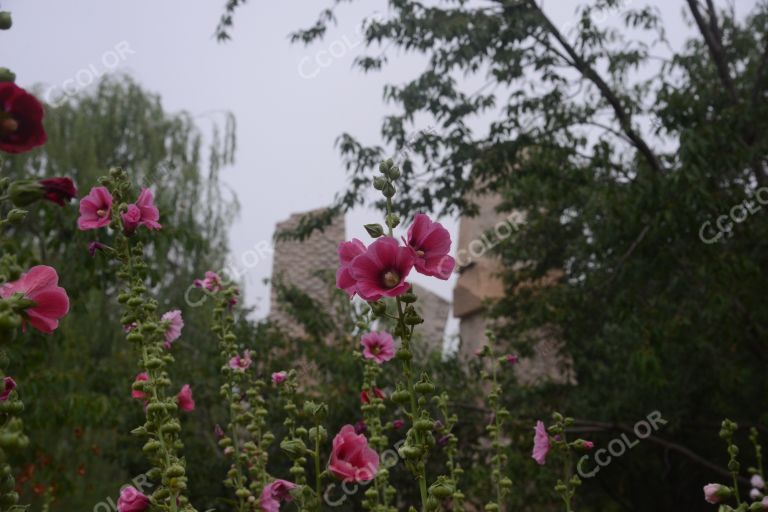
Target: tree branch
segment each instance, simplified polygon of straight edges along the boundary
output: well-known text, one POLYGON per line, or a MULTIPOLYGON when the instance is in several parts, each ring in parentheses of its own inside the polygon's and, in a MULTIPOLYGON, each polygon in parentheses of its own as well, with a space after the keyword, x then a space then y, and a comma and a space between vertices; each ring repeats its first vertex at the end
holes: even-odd
POLYGON ((652 169, 658 172, 663 170, 660 160, 643 138, 633 127, 631 117, 616 94, 597 72, 576 51, 552 22, 536 3, 535 0, 528 0, 528 4, 541 18, 546 28, 564 49, 571 59, 576 69, 596 86, 605 100, 610 104, 622 129, 634 146, 642 155, 652 169))
MULTIPOLYGON (((708 25, 699 8, 697 0, 686 0, 696 23, 708 47, 719 76, 722 83, 734 103, 738 98, 734 84, 731 77, 725 52, 717 34, 720 29, 714 29, 708 25)), ((711 23, 717 27, 716 15, 713 11, 709 13, 712 18, 711 23)), ((711 9, 715 9, 712 5, 711 9)))

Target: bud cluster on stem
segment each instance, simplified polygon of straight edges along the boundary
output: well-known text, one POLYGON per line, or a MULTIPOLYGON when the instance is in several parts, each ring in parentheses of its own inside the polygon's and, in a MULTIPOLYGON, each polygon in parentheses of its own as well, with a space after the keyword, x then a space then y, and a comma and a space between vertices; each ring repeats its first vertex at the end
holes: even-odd
POLYGON ((143 449, 153 467, 146 474, 157 486, 149 498, 151 510, 161 512, 196 512, 186 496, 187 487, 186 462, 179 454, 183 448, 176 396, 166 394, 171 382, 166 367, 175 360, 169 351, 164 350, 166 328, 158 317, 156 300, 150 297, 145 282, 147 278, 148 266, 144 259, 143 244, 134 240, 133 234, 122 229, 121 214, 127 210, 126 199, 131 196, 132 187, 125 172, 120 169, 111 169, 109 177, 100 178, 100 184, 108 189, 117 207, 112 209, 109 225, 115 233, 113 250, 106 252, 115 258, 119 264, 117 275, 123 282, 123 289, 118 298, 124 309, 121 322, 127 329, 126 339, 134 345, 139 356, 139 369, 147 376, 146 380, 137 380, 133 385, 134 391, 141 393, 146 401, 146 422, 131 433, 146 440, 143 449))

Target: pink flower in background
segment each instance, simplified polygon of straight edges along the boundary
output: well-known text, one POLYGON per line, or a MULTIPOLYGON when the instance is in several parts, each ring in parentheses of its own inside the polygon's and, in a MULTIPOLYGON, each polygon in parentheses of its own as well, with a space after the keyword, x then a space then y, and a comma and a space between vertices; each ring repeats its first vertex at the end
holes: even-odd
POLYGON ((238 355, 235 356, 230 359, 229 364, 230 368, 237 371, 244 371, 248 369, 251 365, 252 361, 251 359, 250 350, 245 350, 244 354, 242 357, 238 355))
POLYGON ((39 184, 42 186, 44 194, 44 198, 61 206, 63 206, 77 195, 77 190, 75 185, 71 178, 67 177, 54 177, 39 180, 39 184))
POLYGON ((756 474, 751 477, 751 486, 757 489, 762 489, 765 487, 765 483, 763 479, 760 474, 756 474))
POLYGON ((379 456, 376 451, 369 447, 366 437, 360 434, 356 434, 353 425, 345 425, 335 437, 332 444, 332 450, 328 468, 333 475, 346 482, 355 482, 360 483, 372 481, 379 469, 379 456))
POLYGON ((198 279, 193 282, 194 286, 199 288, 203 288, 209 291, 213 292, 217 292, 222 290, 222 286, 220 277, 215 272, 211 271, 206 271, 205 276, 202 280, 198 279))
POLYGON ((136 322, 131 322, 133 323, 123 325, 123 332, 127 334, 131 332, 136 329, 138 325, 137 324, 136 322))
POLYGON ((353 259, 366 251, 365 245, 359 240, 355 238, 348 242, 340 242, 338 249, 340 264, 336 274, 336 284, 338 288, 344 290, 351 298, 356 292, 356 281, 352 276, 350 272, 350 266, 353 259))
POLYGON ((414 264, 418 272, 444 280, 448 279, 455 266, 455 259, 448 255, 451 244, 450 234, 439 222, 433 222, 426 214, 417 214, 408 231, 407 245, 411 248, 415 256, 414 264))
POLYGON ((288 502, 292 501, 292 497, 289 492, 297 486, 293 483, 285 480, 278 479, 264 486, 259 503, 263 512, 279 512, 281 502, 288 502))
POLYGON ((128 205, 127 211, 121 214, 124 228, 126 233, 131 234, 140 226, 144 226, 150 230, 160 229, 162 226, 157 222, 159 219, 159 211, 154 203, 152 192, 146 188, 142 188, 136 202, 128 205))
POLYGON ((273 383, 277 385, 282 384, 287 378, 287 372, 285 371, 278 371, 280 372, 276 372, 272 373, 271 378, 273 383))
POLYGON ((367 431, 367 426, 364 420, 358 420, 354 425, 354 429, 356 434, 363 434, 367 431))
POLYGON ((711 483, 706 485, 703 489, 705 497, 705 501, 712 504, 717 504, 722 502, 729 498, 732 493, 730 489, 726 486, 719 484, 711 483))
POLYGON ((394 341, 391 335, 386 332, 371 332, 362 336, 361 343, 364 346, 363 355, 366 359, 372 359, 381 364, 392 359, 395 355, 394 341))
POLYGON ((519 362, 519 358, 517 355, 509 354, 506 357, 506 361, 511 365, 517 364, 519 362))
POLYGON ((378 301, 382 296, 394 297, 407 293, 409 285, 405 280, 413 267, 414 257, 410 249, 400 246, 395 239, 388 237, 380 237, 367 248, 366 252, 354 258, 349 267, 350 276, 356 281, 356 293, 366 301, 378 301))
POLYGON ((400 430, 405 424, 405 422, 401 419, 397 419, 392 422, 392 425, 395 430, 400 430))
POLYGON ((193 398, 192 393, 191 387, 187 384, 185 384, 180 391, 177 396, 177 401, 179 408, 183 411, 189 412, 195 410, 195 402, 193 398))
POLYGON ((4 386, 2 392, 0 392, 0 401, 7 401, 11 392, 15 389, 17 385, 14 379, 10 377, 5 377, 3 383, 4 381, 4 386))
POLYGON ((590 441, 584 441, 583 445, 582 446, 587 450, 592 450, 594 447, 594 443, 590 441))
POLYGON ((93 241, 89 243, 88 248, 89 253, 91 257, 95 257, 95 256, 98 251, 103 249, 107 247, 107 246, 97 241, 93 241))
POLYGON ((17 280, 0 286, 0 297, 7 299, 15 294, 19 293, 36 304, 25 309, 23 313, 25 323, 27 322, 35 328, 44 333, 52 333, 59 325, 59 320, 69 312, 69 300, 66 292, 63 288, 58 286, 58 275, 53 267, 40 265, 32 267, 17 280))
POLYGON ((541 465, 545 464, 547 455, 550 450, 550 440, 545 426, 542 421, 537 421, 535 428, 534 445, 532 453, 532 458, 535 459, 537 463, 541 465))
POLYGON ((148 497, 133 487, 129 486, 121 490, 120 496, 118 500, 117 507, 117 512, 145 512, 149 507, 150 501, 148 497))
POLYGON ((181 332, 184 325, 183 319, 180 310, 171 310, 162 315, 161 322, 169 322, 164 334, 165 341, 163 346, 167 349, 170 349, 173 342, 181 336, 181 332))
MULTIPOLYGON (((146 399, 146 394, 142 391, 134 389, 131 394, 132 397, 136 399, 146 399)), ((142 372, 135 377, 135 382, 144 382, 149 380, 149 376, 146 372, 142 372)))
POLYGON ((84 230, 97 229, 103 227, 108 226, 111 220, 111 215, 113 199, 108 189, 102 186, 98 186, 92 188, 88 195, 81 199, 79 208, 80 216, 78 219, 78 226, 80 230, 84 230))

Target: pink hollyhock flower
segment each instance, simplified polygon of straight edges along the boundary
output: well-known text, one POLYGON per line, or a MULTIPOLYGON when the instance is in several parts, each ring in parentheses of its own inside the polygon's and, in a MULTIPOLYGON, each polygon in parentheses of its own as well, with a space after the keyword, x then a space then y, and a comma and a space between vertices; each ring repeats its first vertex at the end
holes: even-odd
POLYGON ((149 498, 132 486, 130 486, 121 490, 120 496, 118 500, 117 507, 117 512, 144 512, 149 508, 150 502, 149 498))
POLYGON ((333 475, 346 482, 353 482, 362 483, 371 481, 377 475, 380 460, 376 451, 369 447, 366 437, 360 434, 356 434, 353 425, 345 425, 335 437, 332 444, 332 450, 328 468, 333 475))
POLYGON ((131 322, 133 323, 123 325, 123 332, 126 334, 131 332, 137 328, 138 326, 136 322, 131 322))
POLYGON ((196 279, 193 283, 195 287, 202 288, 212 292, 217 292, 223 290, 220 277, 214 272, 210 271, 206 271, 204 279, 196 279))
POLYGON ((763 479, 760 474, 756 474, 751 477, 751 486, 757 489, 762 489, 765 487, 765 483, 763 479))
POLYGON ((181 336, 181 332, 184 325, 183 319, 180 310, 171 310, 162 315, 161 322, 169 322, 164 334, 165 341, 163 346, 167 349, 170 349, 173 342, 181 336))
MULTIPOLYGON (((142 391, 137 390, 133 388, 131 396, 136 399, 146 399, 146 394, 142 391)), ((149 380, 149 376, 146 372, 142 372, 135 377, 135 382, 144 382, 149 380)))
POLYGON ((592 450, 594 447, 594 443, 590 441, 584 441, 583 446, 584 448, 588 450, 592 450))
POLYGON ((455 266, 455 259, 448 254, 451 244, 450 234, 439 222, 433 222, 426 214, 417 214, 408 231, 407 245, 411 248, 415 256, 414 264, 418 272, 444 280, 448 279, 455 266))
POLYGON ((229 364, 230 368, 234 370, 242 372, 246 370, 250 367, 252 362, 249 350, 245 350, 243 356, 236 355, 230 359, 229 364))
POLYGON ((85 230, 96 229, 110 225, 113 199, 108 189, 102 186, 98 186, 92 188, 88 195, 80 200, 80 214, 78 221, 78 226, 80 230, 85 230))
POLYGON ((272 373, 271 378, 273 383, 277 385, 282 384, 287 378, 287 372, 285 371, 278 371, 280 372, 276 372, 272 373))
POLYGON ((344 290, 350 297, 354 296, 356 289, 356 281, 352 276, 350 272, 350 266, 353 259, 366 251, 366 246, 359 240, 355 238, 348 242, 343 242, 339 244, 338 249, 340 264, 336 274, 336 282, 337 288, 344 290))
POLYGON ((395 355, 394 341, 392 336, 386 332, 371 332, 362 336, 361 343, 364 346, 363 355, 366 359, 372 359, 381 364, 392 359, 395 355))
POLYGON ((405 424, 405 422, 401 419, 397 419, 392 422, 392 425, 395 430, 400 430, 405 424))
POLYGON ((4 377, 4 387, 0 395, 0 401, 7 401, 11 392, 17 387, 16 383, 14 379, 10 377, 4 377))
POLYGON ((506 357, 506 361, 511 365, 517 364, 519 362, 519 358, 517 355, 509 354, 506 357))
POLYGON ((710 483, 703 487, 706 502, 713 504, 721 503, 731 496, 732 490, 728 487, 720 484, 710 483))
POLYGON ((195 402, 193 398, 192 393, 191 387, 187 384, 185 384, 180 391, 177 396, 177 401, 179 408, 183 411, 189 412, 195 410, 195 402))
POLYGON ((222 428, 219 424, 216 424, 214 428, 214 433, 216 438, 219 439, 224 438, 225 434, 222 428))
POLYGON ((293 500, 290 491, 296 487, 296 484, 285 480, 278 479, 264 486, 259 503, 263 512, 279 512, 281 501, 289 502, 293 500))
POLYGON ((547 455, 551 448, 548 434, 544 424, 542 421, 537 421, 535 428, 534 445, 532 453, 532 458, 536 460, 537 463, 541 465, 545 464, 547 455))
POLYGON ((152 193, 149 189, 143 188, 142 189, 136 203, 128 205, 127 211, 121 214, 124 228, 126 233, 132 234, 141 224, 150 230, 160 229, 162 226, 157 222, 159 219, 159 212, 154 203, 152 193))
POLYGON ((756 489, 757 488, 752 488, 749 494, 750 498, 754 501, 760 500, 763 496, 763 495, 760 490, 756 489))
POLYGON ((356 293, 366 301, 376 301, 383 297, 395 297, 406 293, 410 286, 405 281, 414 264, 414 255, 408 248, 400 246, 395 239, 388 237, 380 237, 362 254, 354 258, 350 264, 349 269, 350 274, 356 282, 356 293))
POLYGON ((44 194, 44 198, 61 206, 63 206, 77 195, 77 190, 75 185, 71 178, 67 177, 53 177, 39 180, 39 184, 42 186, 44 194))
POLYGON ((40 265, 32 267, 17 280, 0 286, 0 297, 7 299, 20 292, 27 299, 35 303, 23 311, 24 320, 40 331, 46 333, 52 333, 59 325, 59 320, 69 312, 69 300, 66 292, 63 288, 58 286, 58 275, 53 267, 40 265))

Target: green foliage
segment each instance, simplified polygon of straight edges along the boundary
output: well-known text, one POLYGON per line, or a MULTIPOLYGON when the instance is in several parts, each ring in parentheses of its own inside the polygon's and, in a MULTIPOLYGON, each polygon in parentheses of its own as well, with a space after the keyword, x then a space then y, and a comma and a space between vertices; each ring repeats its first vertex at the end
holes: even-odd
MULTIPOLYGON (((554 400, 548 388, 531 393, 525 409, 543 418, 553 407, 602 422, 632 424, 658 409, 669 422, 656 445, 646 444, 584 484, 581 510, 692 510, 701 508, 701 484, 727 473, 712 434, 723 416, 739 418, 741 423, 765 422, 766 373, 765 326, 768 314, 764 300, 767 226, 754 194, 766 183, 768 66, 766 62, 768 6, 759 2, 746 17, 737 18, 733 10, 690 0, 686 12, 695 36, 671 55, 659 11, 643 3, 606 0, 582 1, 570 28, 555 26, 534 0, 497 1, 480 6, 459 0, 432 6, 409 0, 391 0, 388 18, 365 24, 365 41, 375 56, 361 56, 356 63, 363 72, 382 70, 391 51, 424 55, 427 69, 410 81, 385 87, 384 98, 398 109, 383 120, 381 132, 386 146, 402 156, 403 185, 396 208, 403 217, 418 211, 473 214, 472 193, 496 193, 503 199, 499 210, 526 212, 526 224, 496 249, 505 266, 506 296, 493 308, 503 327, 500 338, 523 352, 530 351, 530 331, 556 327, 577 373, 578 386, 561 385, 554 400), (723 214, 726 224, 718 244, 700 240, 702 224, 711 221, 705 238, 716 235, 715 220, 723 214), (754 213, 735 210, 739 223, 726 218, 743 201, 754 213), (435 130, 418 130, 422 118, 438 126, 435 130), (549 285, 519 287, 531 282, 549 285)), ((383 146, 368 146, 344 133, 337 142, 350 174, 350 186, 332 205, 340 211, 353 207, 388 151, 383 146)), ((316 25, 293 36, 306 44, 321 37, 332 17, 326 9, 316 25)), ((617 431, 594 435, 598 447, 617 435, 617 431)), ((302 228, 319 227, 319 222, 307 222, 302 228)))

